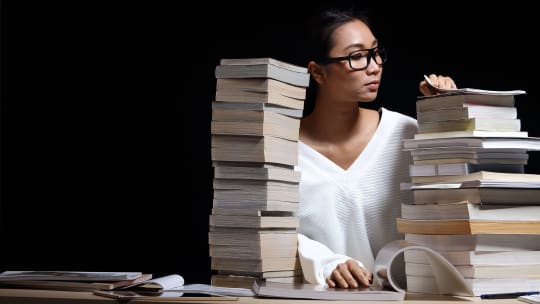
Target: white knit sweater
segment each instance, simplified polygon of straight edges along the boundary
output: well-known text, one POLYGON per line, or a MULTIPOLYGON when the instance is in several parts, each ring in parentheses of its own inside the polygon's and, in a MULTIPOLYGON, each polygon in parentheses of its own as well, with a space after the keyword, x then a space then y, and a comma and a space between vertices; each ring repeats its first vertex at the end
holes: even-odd
POLYGON ((299 231, 299 255, 305 279, 310 283, 325 284, 325 278, 329 276, 338 264, 352 258, 371 271, 373 271, 374 258, 381 247, 390 241, 403 238, 396 230, 396 217, 400 216, 400 203, 410 199, 410 194, 400 189, 400 183, 409 180, 408 166, 412 163, 410 153, 402 151, 402 139, 413 137, 417 130, 416 119, 381 107, 382 116, 377 130, 364 150, 346 171, 315 150, 302 142, 299 143, 299 163, 297 169, 301 171, 300 194, 300 205, 297 214, 300 220, 299 231))

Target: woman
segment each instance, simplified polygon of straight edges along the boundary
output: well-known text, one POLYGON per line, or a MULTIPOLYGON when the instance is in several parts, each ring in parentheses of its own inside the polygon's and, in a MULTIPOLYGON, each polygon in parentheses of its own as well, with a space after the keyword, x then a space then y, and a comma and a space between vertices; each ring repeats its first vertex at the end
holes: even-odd
MULTIPOLYGON (((310 29, 317 34, 313 47, 314 61, 309 62, 308 69, 317 87, 313 111, 301 120, 298 168, 301 172, 300 194, 301 202, 297 215, 300 219, 299 234, 299 255, 305 279, 310 283, 327 284, 331 287, 353 288, 370 285, 375 255, 385 243, 401 238, 396 231, 395 219, 400 216, 400 203, 406 199, 404 191, 400 191, 399 183, 408 180, 408 166, 412 162, 408 153, 402 151, 402 139, 413 137, 417 130, 416 119, 383 108, 376 110, 360 107, 358 103, 369 103, 377 97, 386 53, 373 34, 364 18, 345 11, 325 11, 320 16, 318 25, 310 29)), ((449 88, 455 87, 451 78, 434 75, 430 75, 431 80, 440 87, 449 88)), ((435 93, 429 90, 425 82, 420 82, 420 89, 425 96, 435 93)))

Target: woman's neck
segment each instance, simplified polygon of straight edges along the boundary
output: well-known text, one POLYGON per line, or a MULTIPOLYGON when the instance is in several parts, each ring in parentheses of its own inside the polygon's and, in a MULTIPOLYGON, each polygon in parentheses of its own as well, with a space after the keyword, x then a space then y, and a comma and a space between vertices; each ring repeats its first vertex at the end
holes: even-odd
POLYGON ((317 100, 313 111, 303 122, 304 126, 310 134, 316 134, 321 140, 336 141, 345 140, 358 131, 358 127, 362 119, 362 112, 357 103, 345 102, 341 103, 333 101, 317 100))

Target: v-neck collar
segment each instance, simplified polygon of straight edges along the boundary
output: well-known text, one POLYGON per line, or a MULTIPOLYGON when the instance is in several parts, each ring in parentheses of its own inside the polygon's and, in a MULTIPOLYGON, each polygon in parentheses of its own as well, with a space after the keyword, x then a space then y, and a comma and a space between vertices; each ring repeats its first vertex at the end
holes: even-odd
POLYGON ((338 165, 333 161, 310 146, 299 140, 299 148, 307 155, 316 159, 320 160, 319 164, 324 167, 325 171, 341 174, 350 174, 365 171, 366 166, 369 166, 370 162, 369 160, 373 157, 380 138, 379 134, 385 129, 385 125, 388 118, 387 111, 385 108, 380 108, 381 117, 378 126, 364 149, 359 154, 347 169, 344 169, 338 165))

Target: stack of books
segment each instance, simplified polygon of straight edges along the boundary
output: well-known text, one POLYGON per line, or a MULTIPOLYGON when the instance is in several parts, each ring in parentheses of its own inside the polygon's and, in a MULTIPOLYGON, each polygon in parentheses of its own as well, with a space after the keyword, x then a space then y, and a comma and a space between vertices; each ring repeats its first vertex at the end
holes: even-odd
MULTIPOLYGON (((524 173, 529 151, 540 151, 540 138, 528 136, 527 132, 521 129, 515 105, 515 96, 525 92, 521 91, 498 92, 472 89, 419 98, 417 102, 417 115, 419 130, 414 139, 404 140, 404 149, 412 154, 413 162, 410 167, 410 182, 401 184, 403 189, 413 193, 413 204, 402 204, 401 217, 397 219, 398 231, 404 234, 406 240, 435 250, 445 257, 463 275, 475 295, 522 292, 540 289, 540 174, 524 173)), ((405 253, 406 274, 408 290, 415 292, 438 293, 438 283, 433 278, 433 273, 426 256, 419 252, 409 251, 405 253)))
POLYGON ((215 70, 216 82, 216 95, 212 105, 211 137, 212 141, 211 154, 214 168, 213 193, 213 205, 209 228, 209 253, 211 258, 212 282, 213 286, 252 288, 254 280, 285 282, 302 282, 301 270, 297 254, 297 236, 298 218, 293 214, 298 209, 300 173, 294 169, 298 161, 298 149, 299 129, 309 78, 306 68, 270 58, 241 58, 237 59, 222 59, 215 70))
POLYGON ((5 271, 0 274, 0 287, 5 288, 17 288, 80 291, 111 290, 125 289, 151 281, 153 274, 146 274, 139 272, 92 272, 70 271, 5 271))

